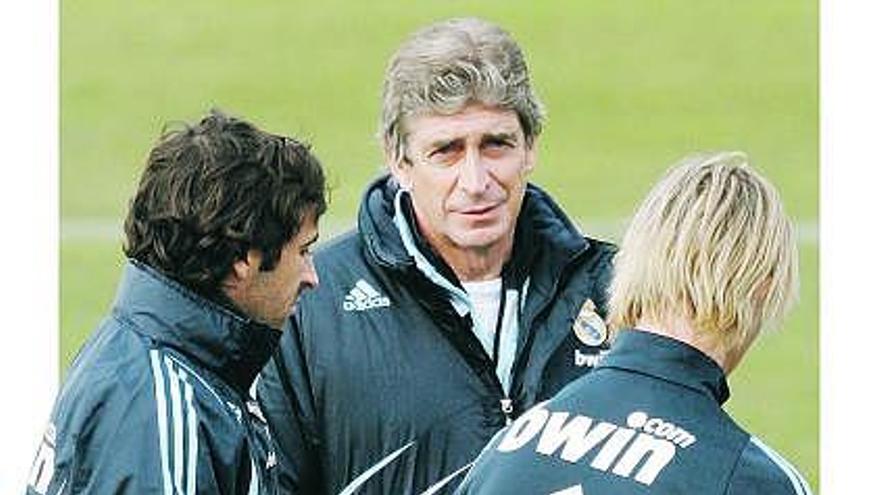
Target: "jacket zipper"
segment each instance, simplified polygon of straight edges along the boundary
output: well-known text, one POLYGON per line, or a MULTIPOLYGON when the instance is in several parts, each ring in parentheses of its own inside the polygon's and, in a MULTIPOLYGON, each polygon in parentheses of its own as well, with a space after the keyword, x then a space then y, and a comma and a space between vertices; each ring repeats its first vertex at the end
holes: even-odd
MULTIPOLYGON (((466 361, 473 371, 490 390, 494 390, 498 399, 499 409, 508 425, 512 420, 513 400, 506 394, 497 374, 495 361, 485 350, 473 331, 473 315, 466 317, 459 317, 453 308, 446 295, 444 289, 425 276, 415 265, 410 265, 411 274, 422 283, 426 283, 437 291, 429 298, 436 300, 429 305, 436 305, 437 308, 441 307, 455 315, 455 328, 446 328, 445 332, 461 332, 458 337, 450 338, 451 342, 458 352, 466 356, 474 356, 478 357, 478 363, 472 363, 472 359, 467 358, 466 361)), ((426 311, 430 314, 437 310, 429 307, 426 311)))
POLYGON ((513 402, 509 395, 504 389, 503 385, 498 377, 498 372, 501 335, 506 311, 506 290, 502 282, 498 314, 496 318, 495 332, 493 340, 493 349, 492 360, 494 367, 494 375, 501 391, 502 398, 499 400, 501 412, 505 417, 505 424, 508 425, 512 422, 513 402))
MULTIPOLYGON (((519 330, 528 332, 522 348, 518 348, 518 352, 514 359, 511 372, 511 385, 510 390, 512 396, 522 388, 522 369, 525 358, 529 353, 534 336, 532 329, 534 323, 548 308, 556 295, 563 280, 567 278, 564 274, 568 273, 568 268, 589 251, 589 246, 579 251, 572 256, 560 272, 560 276, 555 278, 551 287, 550 297, 546 298, 528 321, 523 321, 524 325, 519 330)), ((512 413, 513 408, 511 403, 510 409, 512 413)))

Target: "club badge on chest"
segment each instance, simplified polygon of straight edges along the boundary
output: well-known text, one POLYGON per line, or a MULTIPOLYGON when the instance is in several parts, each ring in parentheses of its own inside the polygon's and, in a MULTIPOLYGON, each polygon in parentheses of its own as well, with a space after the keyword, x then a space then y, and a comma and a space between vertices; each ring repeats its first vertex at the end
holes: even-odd
POLYGON ((608 330, 603 320, 596 311, 596 304, 589 298, 584 301, 572 326, 572 330, 579 341, 588 346, 600 346, 608 339, 608 330))

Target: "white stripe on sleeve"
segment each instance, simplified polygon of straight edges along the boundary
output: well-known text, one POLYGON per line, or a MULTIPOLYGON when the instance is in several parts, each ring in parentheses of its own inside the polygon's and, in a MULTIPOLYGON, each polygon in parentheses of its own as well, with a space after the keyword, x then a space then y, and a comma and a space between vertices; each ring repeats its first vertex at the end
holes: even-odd
POLYGON ((184 393, 186 408, 188 438, 187 439, 188 458, 187 463, 187 484, 186 491, 187 495, 194 495, 196 492, 197 470, 198 446, 198 421, 195 407, 193 405, 193 389, 192 384, 187 381, 188 375, 184 369, 179 371, 181 381, 184 386, 184 393))
POLYGON ((448 483, 454 479, 462 473, 472 467, 475 461, 471 461, 455 471, 445 477, 430 487, 419 495, 433 495, 438 492, 445 487, 448 483))
POLYGON ((249 488, 248 495, 259 495, 259 480, 257 470, 253 459, 251 459, 251 476, 249 488))
POLYGON ((150 351, 150 356, 154 382, 154 386, 157 412, 157 419, 159 439, 159 444, 164 493, 166 495, 173 495, 173 491, 169 467, 168 450, 167 425, 167 403, 165 390, 164 377, 159 359, 159 355, 158 350, 154 349, 150 351))
POLYGON ((184 467, 184 441, 182 401, 179 378, 170 359, 166 355, 164 359, 166 368, 169 374, 169 379, 173 428, 173 463, 174 483, 177 493, 181 492, 184 485, 183 481, 184 467))
POLYGON ((406 450, 416 444, 413 440, 402 447, 391 453, 358 476, 341 491, 338 495, 352 495, 375 474, 399 456, 406 450))
POLYGON ((574 485, 570 487, 559 491, 554 492, 548 495, 584 495, 583 488, 579 485, 574 485))
POLYGON ((760 449, 785 473, 792 485, 797 495, 813 495, 809 486, 797 470, 783 457, 756 437, 752 436, 750 441, 760 449))

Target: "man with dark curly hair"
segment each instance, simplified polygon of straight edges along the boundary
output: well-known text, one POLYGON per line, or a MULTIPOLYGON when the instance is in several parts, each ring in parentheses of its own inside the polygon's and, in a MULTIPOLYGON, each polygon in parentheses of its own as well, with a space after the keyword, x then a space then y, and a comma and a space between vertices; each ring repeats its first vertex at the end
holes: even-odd
POLYGON ((29 479, 28 494, 83 493, 244 494, 275 493, 274 450, 261 413, 249 391, 255 378, 274 350, 281 335, 280 329, 300 293, 319 284, 310 251, 318 236, 317 221, 326 208, 324 173, 308 146, 290 138, 269 134, 244 121, 213 111, 197 124, 163 134, 150 154, 125 222, 127 262, 111 312, 78 353, 57 400, 29 479))

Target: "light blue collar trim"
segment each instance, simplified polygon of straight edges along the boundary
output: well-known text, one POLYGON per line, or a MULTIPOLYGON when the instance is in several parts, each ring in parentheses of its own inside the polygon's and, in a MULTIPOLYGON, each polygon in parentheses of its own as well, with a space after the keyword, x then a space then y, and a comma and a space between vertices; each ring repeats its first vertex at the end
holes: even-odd
POLYGON ((437 270, 417 248, 411 229, 407 222, 401 206, 403 189, 397 191, 394 201, 395 212, 394 221, 407 253, 412 256, 418 269, 430 280, 447 291, 450 296, 450 302, 460 317, 473 312, 470 299, 462 289, 457 287, 444 277, 437 270))

